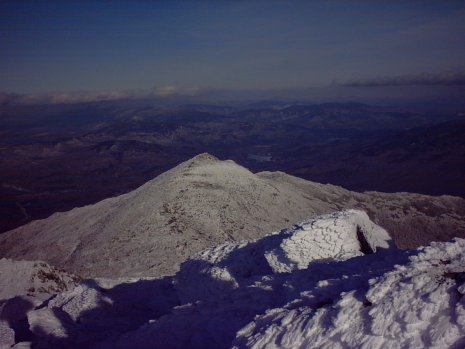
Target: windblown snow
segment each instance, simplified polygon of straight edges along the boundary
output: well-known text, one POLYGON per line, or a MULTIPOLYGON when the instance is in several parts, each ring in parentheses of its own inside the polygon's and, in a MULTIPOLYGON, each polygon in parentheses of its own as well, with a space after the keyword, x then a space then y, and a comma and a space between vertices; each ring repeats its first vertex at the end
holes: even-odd
POLYGON ((13 315, 3 307, 9 300, 0 300, 0 346, 47 348, 341 348, 463 348, 465 344, 465 239, 456 239, 451 242, 439 242, 414 250, 397 250, 385 230, 371 221, 363 211, 347 210, 314 218, 256 240, 223 244, 196 254, 183 263, 179 272, 173 277, 121 279, 88 279, 69 289, 43 299, 34 295, 18 296, 26 303, 13 315))
POLYGON ((434 241, 448 240, 465 232, 465 200, 449 196, 435 197, 407 193, 387 194, 373 192, 367 193, 355 193, 333 185, 314 183, 278 172, 263 172, 255 174, 231 161, 221 161, 208 154, 200 154, 150 181, 132 192, 91 205, 55 214, 44 220, 39 220, 0 235, 0 256, 13 259, 44 260, 52 265, 86 277, 160 276, 173 274, 179 270, 179 265, 193 254, 222 243, 257 239, 272 231, 280 230, 309 217, 345 209, 360 209, 366 211, 372 220, 389 231, 398 246, 412 248, 434 241))

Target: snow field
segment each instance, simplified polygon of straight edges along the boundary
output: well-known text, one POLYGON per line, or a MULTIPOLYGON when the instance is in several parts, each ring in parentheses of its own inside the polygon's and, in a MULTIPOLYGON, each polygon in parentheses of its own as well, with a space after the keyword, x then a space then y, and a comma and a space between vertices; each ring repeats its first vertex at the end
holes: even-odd
POLYGON ((465 341, 465 239, 436 243, 414 250, 397 250, 385 230, 370 221, 366 213, 354 209, 321 216, 253 241, 223 244, 197 253, 181 265, 180 271, 170 278, 88 279, 63 291, 49 290, 50 294, 19 296, 1 301, 0 342, 4 347, 34 344, 34 348, 249 348, 365 348, 464 348, 465 341), (18 336, 19 326, 5 307, 23 301, 29 338, 18 336))

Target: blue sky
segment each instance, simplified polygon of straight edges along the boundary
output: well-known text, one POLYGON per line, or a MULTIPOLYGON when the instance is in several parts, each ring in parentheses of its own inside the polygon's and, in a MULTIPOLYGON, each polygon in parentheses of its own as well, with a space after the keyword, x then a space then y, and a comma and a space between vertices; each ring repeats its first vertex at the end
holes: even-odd
POLYGON ((415 84, 415 79, 420 78, 434 85, 435 78, 446 80, 462 79, 465 71, 465 1, 459 1, 43 1, 39 2, 17 1, 1 1, 0 6, 0 91, 21 93, 50 93, 78 91, 102 91, 139 90, 156 88, 230 90, 285 90, 328 87, 343 84, 360 85, 396 81, 401 84, 415 84))

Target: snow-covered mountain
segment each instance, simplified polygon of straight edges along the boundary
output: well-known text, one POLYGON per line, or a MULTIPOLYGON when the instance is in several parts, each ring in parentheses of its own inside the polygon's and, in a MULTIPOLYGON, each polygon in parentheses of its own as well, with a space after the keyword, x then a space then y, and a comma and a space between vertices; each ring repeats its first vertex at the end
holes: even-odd
POLYGON ((75 287, 43 299, 33 295, 17 295, 15 299, 24 305, 13 315, 4 308, 11 300, 0 300, 0 347, 68 348, 356 348, 463 348, 465 341, 465 240, 457 239, 452 242, 440 242, 414 250, 395 249, 387 232, 369 219, 365 212, 355 210, 347 210, 313 218, 291 227, 248 242, 226 243, 196 254, 183 263, 179 272, 172 277, 123 279, 85 279, 75 287))
POLYGON ((180 264, 193 254, 206 248, 227 242, 255 239, 315 215, 352 208, 365 210, 373 221, 389 231, 398 247, 411 248, 437 240, 448 240, 456 236, 465 236, 465 199, 447 196, 435 197, 406 193, 388 194, 373 192, 361 193, 351 192, 340 187, 306 181, 280 172, 269 172, 253 173, 231 161, 221 161, 208 154, 201 154, 150 181, 132 192, 102 201, 96 204, 53 215, 0 235, 0 256, 14 259, 43 260, 55 266, 86 277, 149 276, 171 275, 177 271, 180 264))

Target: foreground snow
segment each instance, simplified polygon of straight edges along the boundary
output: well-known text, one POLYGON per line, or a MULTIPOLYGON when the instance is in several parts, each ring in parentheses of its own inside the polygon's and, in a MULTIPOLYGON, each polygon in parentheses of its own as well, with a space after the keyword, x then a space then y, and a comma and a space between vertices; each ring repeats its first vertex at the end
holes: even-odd
POLYGON ((32 339, 31 334, 26 317, 27 313, 44 304, 50 299, 51 295, 73 289, 78 285, 79 278, 71 274, 52 267, 46 263, 42 262, 24 261, 15 261, 3 258, 0 261, 0 348, 8 348, 16 342, 32 339))
MULTIPOLYGON (((434 243, 429 247, 419 250, 409 258, 409 263, 394 266, 393 270, 371 279, 371 272, 377 273, 378 267, 368 266, 370 272, 363 272, 359 267, 360 274, 357 278, 344 276, 319 281, 314 289, 306 287, 299 297, 281 307, 269 310, 264 314, 259 316, 238 332, 234 347, 263 348, 372 348, 463 348, 465 343, 465 241, 461 239, 451 243, 434 243)), ((363 262, 362 258, 351 263, 363 262)))
POLYGON ((197 254, 183 264, 176 276, 159 279, 105 280, 87 280, 74 288, 51 297, 44 302, 31 295, 21 297, 28 304, 23 311, 29 329, 15 339, 17 328, 8 312, 1 310, 0 337, 6 347, 22 340, 21 346, 31 342, 38 348, 259 348, 464 348, 465 341, 465 240, 460 239, 447 243, 434 243, 428 247, 408 251, 395 249, 386 231, 370 221, 364 212, 351 210, 320 217, 252 242, 222 245, 197 254))

